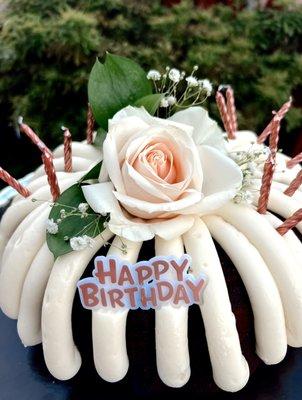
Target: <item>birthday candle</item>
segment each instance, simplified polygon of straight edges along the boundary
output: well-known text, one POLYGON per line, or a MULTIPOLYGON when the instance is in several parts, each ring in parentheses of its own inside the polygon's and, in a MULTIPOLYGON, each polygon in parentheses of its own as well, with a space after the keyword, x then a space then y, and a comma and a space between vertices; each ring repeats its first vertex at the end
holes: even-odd
POLYGON ((52 156, 47 152, 45 152, 42 156, 42 158, 45 170, 48 180, 48 182, 50 186, 50 190, 54 201, 58 200, 57 199, 60 195, 60 190, 55 170, 54 168, 52 156))
POLYGON ((299 171, 297 175, 293 180, 288 187, 283 193, 289 196, 293 196, 294 194, 298 189, 301 186, 302 182, 302 170, 300 171, 299 171))
POLYGON ((302 163, 302 152, 300 153, 290 160, 288 160, 286 164, 287 168, 291 169, 292 168, 296 165, 300 163, 301 161, 302 163))
POLYGON ((24 197, 27 197, 31 195, 30 191, 14 178, 6 171, 2 168, 0 166, 0 179, 1 179, 7 183, 10 186, 15 189, 18 193, 24 197))
POLYGON ((64 168, 65 172, 72 172, 72 137, 70 132, 69 129, 63 126, 62 125, 62 129, 64 132, 64 168))
POLYGON ((217 104, 220 114, 222 120, 229 139, 233 139, 235 138, 230 117, 223 95, 218 91, 217 90, 216 96, 216 100, 217 104))
POLYGON ((86 137, 88 145, 93 143, 93 134, 95 121, 93 115, 92 109, 90 105, 91 104, 88 104, 87 117, 87 122, 86 137))
POLYGON ((271 134, 273 126, 273 121, 277 119, 281 119, 279 120, 281 121, 289 110, 292 104, 292 98, 290 97, 288 101, 282 105, 282 106, 279 111, 275 113, 275 115, 268 125, 267 126, 258 138, 257 142, 260 144, 264 142, 269 135, 271 134))
POLYGON ((229 114, 231 120, 232 130, 233 135, 235 138, 235 132, 236 132, 238 128, 237 123, 237 116, 235 103, 234 92, 232 88, 230 87, 228 87, 226 91, 227 105, 228 114, 229 114))
POLYGON ((301 208, 298 210, 291 216, 284 221, 282 225, 275 229, 281 234, 279 235, 283 235, 285 234, 290 230, 296 226, 302 219, 302 208, 301 208))
POLYGON ((29 126, 24 123, 23 122, 23 118, 21 117, 20 116, 18 120, 20 131, 27 135, 36 146, 40 149, 42 153, 48 152, 49 154, 53 154, 52 153, 42 140, 39 137, 29 126))
POLYGON ((270 153, 267 160, 265 164, 263 173, 259 199, 258 204, 258 212, 261 214, 266 214, 267 208, 268 200, 273 178, 274 170, 275 172, 276 155, 278 147, 279 136, 280 126, 280 119, 278 118, 273 121, 272 130, 270 137, 270 144, 269 142, 270 153))

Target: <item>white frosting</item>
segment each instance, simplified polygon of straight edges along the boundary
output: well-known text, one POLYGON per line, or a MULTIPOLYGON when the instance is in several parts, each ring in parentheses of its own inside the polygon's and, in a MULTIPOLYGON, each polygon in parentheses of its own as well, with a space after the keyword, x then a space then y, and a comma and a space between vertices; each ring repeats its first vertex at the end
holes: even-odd
POLYGON ((49 204, 42 204, 35 211, 28 216, 16 230, 6 246, 3 256, 2 263, 2 268, 0 276, 0 306, 3 312, 8 316, 15 319, 18 317, 19 307, 23 284, 30 266, 35 256, 45 241, 46 235, 45 222, 50 211, 49 204))
POLYGON ((96 237, 92 246, 79 252, 72 252, 58 258, 55 262, 46 289, 42 309, 42 333, 44 357, 47 366, 52 375, 58 379, 63 380, 72 378, 78 371, 81 365, 81 356, 75 345, 73 340, 71 316, 73 302, 77 283, 86 268, 87 264, 97 251, 112 237, 112 233, 108 229, 101 233, 103 234, 96 237))
POLYGON ((224 390, 234 392, 239 390, 244 387, 248 380, 249 376, 249 367, 242 353, 234 315, 232 311, 226 284, 217 252, 210 234, 205 224, 198 218, 191 230, 184 235, 184 240, 186 251, 191 255, 193 263, 193 274, 199 275, 201 272, 207 275, 208 279, 208 283, 203 294, 203 302, 200 307, 204 323, 207 341, 213 372, 213 376, 216 384, 224 390))
MULTIPOLYGON (((1 220, 0 227, 0 237, 1 241, 0 252, 0 260, 1 260, 3 251, 9 239, 15 230, 28 214, 41 205, 41 201, 32 201, 32 197, 43 201, 51 201, 51 195, 50 191, 49 186, 44 186, 36 191, 33 195, 29 197, 19 201, 8 208, 4 214, 1 220)), ((59 182, 59 186, 61 191, 62 192, 67 189, 75 183, 79 179, 78 175, 73 174, 70 178, 59 182)), ((0 262, 0 271, 2 267, 2 261, 0 262)), ((45 217, 46 222, 47 217, 45 217)))
MULTIPOLYGON (((165 305, 155 311, 156 337, 156 356, 158 373, 162 381, 167 385, 173 387, 181 387, 189 380, 190 374, 190 363, 188 347, 187 329, 188 319, 188 307, 184 306, 177 308, 169 305, 165 305)), ((156 255, 181 257, 184 253, 184 249, 181 237, 167 241, 157 236, 155 237, 155 251, 156 255)), ((176 278, 175 272, 168 271, 165 275, 166 278, 176 278)))
POLYGON ((257 250, 242 233, 221 218, 216 216, 203 217, 206 224, 215 240, 219 243, 226 252, 234 264, 240 275, 247 290, 253 311, 256 342, 256 351, 259 357, 267 364, 275 364, 280 362, 285 356, 287 349, 287 341, 283 308, 277 286, 268 268, 263 259, 257 250))
POLYGON ((48 247, 47 243, 45 242, 40 249, 34 259, 27 274, 23 287, 20 303, 20 307, 17 326, 19 336, 22 342, 26 346, 32 346, 42 342, 41 321, 42 304, 45 290, 52 267, 54 263, 54 258, 48 247))
MULTIPOLYGON (((271 189, 268 202, 268 209, 273 212, 276 213, 285 218, 289 218, 294 212, 301 208, 301 202, 299 202, 297 198, 290 197, 279 191, 274 189, 271 189)), ((302 234, 302 221, 295 226, 302 234)), ((257 204, 258 200, 258 196, 256 194, 254 204, 257 204)))
MULTIPOLYGON (((290 160, 291 158, 284 154, 278 152, 276 156, 276 169, 274 173, 274 181, 283 183, 289 185, 296 176, 301 169, 300 163, 296 165, 290 169, 286 167, 286 162, 290 160)), ((245 151, 249 151, 257 142, 257 136, 254 132, 248 131, 236 131, 236 138, 228 141, 227 146, 228 152, 245 151)), ((256 178, 261 179, 264 171, 260 168, 254 174, 256 178)), ((298 188, 301 192, 302 187, 298 188)))
MULTIPOLYGON (((88 170, 94 166, 97 162, 98 161, 83 158, 79 157, 73 157, 72 160, 72 167, 74 172, 84 171, 88 170)), ((54 167, 56 171, 64 171, 64 165, 65 165, 63 156, 62 158, 55 158, 53 161, 54 167)), ((45 172, 44 165, 40 165, 37 169, 34 174, 34 179, 45 174, 45 172)))
POLYGON ((246 130, 242 130, 244 131, 237 131, 236 134, 236 138, 232 139, 227 142, 227 148, 228 152, 240 151, 244 151, 247 150, 257 143, 257 136, 254 132, 246 130))
MULTIPOLYGON (((300 267, 302 270, 302 244, 298 237, 297 238, 296 234, 291 230, 286 233, 286 234, 282 236, 286 244, 285 245, 289 248, 292 255, 296 262, 300 267)), ((271 223, 271 225, 275 228, 276 228, 281 225, 283 221, 278 218, 274 215, 270 213, 268 213, 263 216, 271 223)))
MULTIPOLYGON (((97 372, 104 380, 111 382, 115 382, 123 379, 127 372, 129 364, 127 352, 126 339, 126 325, 128 310, 126 309, 116 311, 100 309, 92 312, 92 325, 94 361, 97 372)), ((123 254, 120 248, 121 240, 116 236, 107 254, 108 255, 115 255, 126 261, 134 264, 137 260, 142 243, 140 242, 132 242, 123 238, 123 242, 127 247, 127 255, 123 254)))
POLYGON ((278 287, 284 309, 287 332, 287 337, 288 343, 292 346, 302 346, 302 270, 300 266, 296 261, 291 253, 290 249, 285 244, 284 238, 277 232, 265 218, 250 207, 235 204, 231 202, 218 211, 219 215, 228 222, 233 225, 246 236, 249 240, 258 250, 272 274, 278 287))
MULTIPOLYGON (((46 174, 42 176, 37 177, 39 178, 34 179, 27 185, 27 189, 33 194, 38 190, 44 186, 49 188, 49 186, 46 174)), ((69 173, 68 173, 60 171, 56 173, 57 175, 58 182, 61 183, 61 182, 72 178, 73 179, 77 180, 81 178, 83 176, 83 172, 69 173)), ((25 199, 19 194, 17 194, 13 199, 12 203, 25 199)))
MULTIPOLYGON (((273 181, 272 184, 272 189, 278 190, 280 192, 284 192, 288 187, 288 185, 280 182, 273 181)), ((302 204, 302 192, 299 190, 297 190, 291 197, 302 204)), ((255 179, 254 182, 253 188, 257 189, 255 190, 260 190, 261 186, 261 180, 259 179, 255 179)), ((257 194, 255 198, 258 200, 257 194)))
MULTIPOLYGON (((87 143, 85 143, 73 141, 72 144, 72 153, 73 157, 77 157, 84 158, 90 160, 97 160, 101 159, 101 154, 100 150, 96 147, 92 145, 87 145, 87 143)), ((53 155, 55 158, 59 158, 64 156, 64 146, 65 145, 61 144, 53 151, 53 155)))
MULTIPOLYGON (((300 165, 299 164, 290 169, 286 167, 286 161, 290 159, 290 158, 280 153, 277 153, 276 163, 276 169, 273 176, 274 181, 286 184, 288 186, 296 176, 301 169, 300 165)), ((254 172, 255 177, 262 180, 263 170, 259 168, 259 170, 254 172)), ((301 186, 298 190, 300 191, 302 190, 301 186)))

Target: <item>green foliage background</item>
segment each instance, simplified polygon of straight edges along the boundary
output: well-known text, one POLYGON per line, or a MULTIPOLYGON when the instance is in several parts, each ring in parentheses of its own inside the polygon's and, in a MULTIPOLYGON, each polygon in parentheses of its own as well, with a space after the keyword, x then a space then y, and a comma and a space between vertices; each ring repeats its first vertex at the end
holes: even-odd
MULTIPOLYGON (((20 113, 52 147, 60 141, 62 124, 69 126, 75 137, 80 138, 84 135, 87 97, 87 79, 96 56, 103 56, 106 51, 130 57, 141 64, 146 70, 150 68, 164 69, 166 64, 190 71, 194 64, 201 66, 197 74, 202 78, 208 77, 214 84, 229 83, 235 88, 240 127, 260 131, 269 120, 272 109, 277 108, 292 94, 295 106, 290 112, 284 129, 289 141, 302 124, 302 9, 291 5, 285 6, 280 10, 251 11, 243 10, 239 12, 226 6, 216 6, 207 10, 198 10, 190 0, 183 0, 180 6, 169 9, 162 7, 159 0, 9 0, 0 21, 0 117, 2 121, 13 121, 20 113)), ((213 115, 218 116, 213 96, 207 105, 213 115)))

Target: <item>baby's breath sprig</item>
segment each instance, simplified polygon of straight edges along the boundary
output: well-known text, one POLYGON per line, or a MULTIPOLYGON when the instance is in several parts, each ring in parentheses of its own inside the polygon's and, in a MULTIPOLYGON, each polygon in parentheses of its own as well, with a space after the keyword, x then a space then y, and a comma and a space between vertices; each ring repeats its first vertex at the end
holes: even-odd
POLYGON ((65 208, 61 208, 59 214, 60 214, 60 218, 59 218, 55 221, 58 225, 59 224, 65 219, 75 216, 80 216, 80 218, 85 218, 89 216, 90 215, 96 215, 93 213, 88 213, 89 205, 86 203, 81 203, 76 207, 70 206, 57 202, 50 205, 53 207, 63 207, 65 208))
MULTIPOLYGON (((93 238, 98 235, 102 236, 102 232, 100 229, 100 219, 106 217, 105 221, 102 224, 104 228, 108 228, 109 215, 105 214, 103 215, 99 214, 98 217, 89 222, 85 225, 77 232, 71 237, 64 235, 64 241, 69 243, 72 250, 76 251, 80 251, 88 247, 92 247, 94 242, 93 238), (87 235, 88 232, 93 232, 92 236, 87 235)), ((46 232, 52 235, 56 235, 59 231, 62 221, 75 216, 80 216, 81 219, 87 218, 96 214, 92 213, 88 213, 89 205, 86 203, 81 203, 76 207, 71 206, 58 203, 52 203, 52 207, 58 206, 65 207, 60 209, 59 217, 55 220, 52 218, 46 221, 46 232), (70 211, 66 211, 67 208, 70 211)), ((114 245, 113 246, 117 248, 125 255, 127 254, 127 245, 123 241, 120 237, 121 247, 114 245)), ((104 247, 111 244, 105 240, 104 247)))
POLYGON ((207 98, 211 95, 213 89, 211 82, 207 79, 198 79, 195 75, 198 69, 198 66, 194 66, 190 75, 186 75, 186 73, 176 68, 167 67, 162 75, 160 71, 153 69, 148 72, 147 78, 152 81, 156 92, 164 95, 160 104, 160 108, 165 110, 166 116, 170 116, 172 114, 178 109, 184 109, 188 107, 200 105, 205 102, 207 98))
POLYGON ((253 202, 254 196, 253 192, 260 191, 255 188, 255 172, 261 168, 266 160, 269 154, 269 148, 265 146, 261 145, 253 145, 249 150, 245 151, 235 151, 229 153, 230 157, 235 161, 242 171, 243 178, 241 187, 238 191, 236 195, 233 200, 236 203, 245 203, 250 204, 253 202))

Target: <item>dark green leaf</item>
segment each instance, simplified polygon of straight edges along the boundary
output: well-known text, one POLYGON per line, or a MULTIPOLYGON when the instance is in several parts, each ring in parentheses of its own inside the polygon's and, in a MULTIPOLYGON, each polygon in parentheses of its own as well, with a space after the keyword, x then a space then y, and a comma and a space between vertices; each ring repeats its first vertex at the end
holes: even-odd
MULTIPOLYGON (((75 184, 61 194, 57 201, 55 202, 48 219, 53 219, 53 221, 58 223, 59 228, 58 233, 54 234, 47 233, 47 243, 50 250, 53 254, 55 258, 72 251, 69 241, 70 237, 87 235, 91 237, 94 237, 104 230, 103 224, 106 218, 97 214, 89 207, 87 211, 87 215, 83 217, 78 210, 79 203, 86 203, 82 190, 80 182, 75 184), (67 214, 66 218, 61 218, 61 211, 64 209, 67 214), (60 218, 61 222, 57 222, 60 218)), ((99 163, 82 178, 82 180, 92 179, 96 179, 99 174, 101 163, 99 163)))
POLYGON ((106 135, 107 132, 102 128, 100 127, 97 131, 97 133, 93 143, 93 145, 99 148, 101 148, 105 139, 106 135))
POLYGON ((162 99, 164 96, 164 94, 162 94, 156 93, 158 94, 153 94, 145 96, 137 100, 134 105, 137 107, 141 107, 142 106, 150 113, 148 114, 154 115, 158 108, 162 99))
POLYGON ((104 64, 97 60, 90 74, 88 86, 88 94, 90 103, 96 120, 102 128, 107 129, 108 121, 116 112, 129 105, 133 105, 139 99, 145 96, 152 94, 152 89, 151 84, 148 80, 144 71, 140 66, 130 59, 114 55, 107 53, 104 64))
POLYGON ((91 180, 98 179, 99 176, 102 163, 102 161, 101 161, 95 165, 91 170, 82 177, 79 181, 81 183, 87 180, 91 180))

